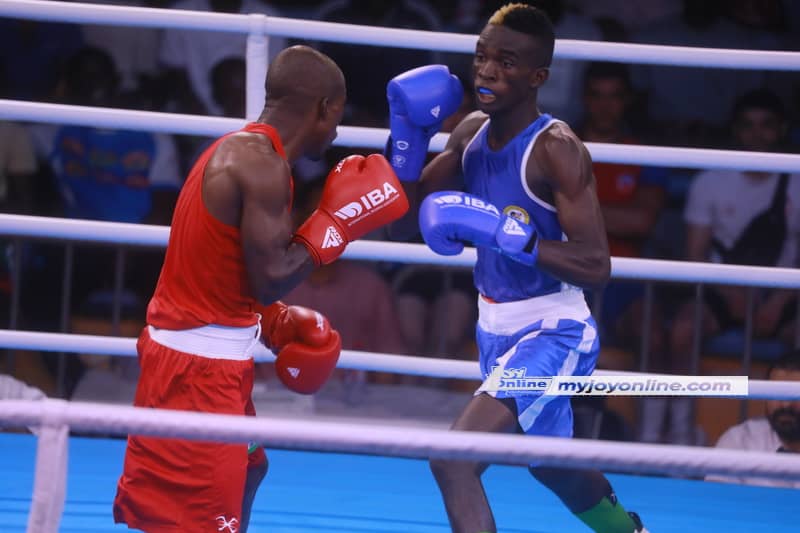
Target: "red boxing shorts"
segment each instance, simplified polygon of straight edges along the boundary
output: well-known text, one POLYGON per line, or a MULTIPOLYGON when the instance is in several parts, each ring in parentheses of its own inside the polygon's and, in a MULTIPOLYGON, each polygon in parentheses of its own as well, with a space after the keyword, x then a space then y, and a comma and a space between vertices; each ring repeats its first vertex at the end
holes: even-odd
MULTIPOLYGON (((247 468, 265 463, 266 457, 261 446, 248 455, 248 445, 134 436, 129 436, 122 475, 119 481, 113 511, 115 522, 150 533, 219 532, 221 526, 233 524, 236 529, 240 520, 247 468)), ((255 410, 251 399, 254 371, 253 359, 220 359, 190 354, 169 348, 153 341, 146 326, 137 343, 141 373, 134 402, 134 406, 255 416, 255 410)))

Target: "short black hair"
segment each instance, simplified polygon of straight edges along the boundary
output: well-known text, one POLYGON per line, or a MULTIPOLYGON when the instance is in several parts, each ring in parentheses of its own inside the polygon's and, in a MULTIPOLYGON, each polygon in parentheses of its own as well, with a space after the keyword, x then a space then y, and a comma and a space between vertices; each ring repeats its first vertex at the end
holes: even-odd
POLYGON ((549 67, 552 61, 555 39, 553 25, 549 17, 543 10, 527 4, 519 3, 509 3, 496 10, 489 19, 487 23, 506 27, 531 36, 540 42, 543 53, 541 59, 542 66, 549 67))
POLYGON ((773 363, 769 370, 768 375, 771 375, 775 369, 794 371, 800 371, 800 349, 796 349, 786 353, 773 363))
POLYGON ((750 91, 742 95, 735 101, 731 115, 732 122, 736 122, 739 119, 741 114, 747 111, 756 109, 769 111, 785 120, 786 114, 784 105, 780 97, 769 89, 762 88, 750 91))
POLYGON ((611 62, 592 62, 586 68, 584 75, 584 87, 588 86, 589 81, 596 79, 607 79, 611 78, 620 80, 629 91, 633 88, 630 77, 630 72, 628 66, 624 64, 611 62))

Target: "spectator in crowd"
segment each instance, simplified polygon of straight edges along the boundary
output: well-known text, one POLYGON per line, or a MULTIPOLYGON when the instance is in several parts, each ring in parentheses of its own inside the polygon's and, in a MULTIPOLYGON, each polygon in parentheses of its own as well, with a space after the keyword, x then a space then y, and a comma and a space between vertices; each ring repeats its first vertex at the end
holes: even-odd
MULTIPOLYGON (((345 122, 362 126, 381 127, 385 125, 386 109, 386 86, 389 80, 398 73, 416 67, 438 62, 439 55, 432 51, 333 43, 319 43, 315 46, 334 59, 341 67, 347 80, 356 80, 348 86, 348 107, 345 117, 345 122)), ((371 0, 329 0, 322 3, 312 17, 317 20, 342 23, 437 31, 441 30, 441 22, 436 12, 425 2, 417 0, 403 0, 396 2, 378 2, 371 0)))
MULTIPOLYGON (((169 138, 159 137, 149 133, 74 126, 65 126, 58 129, 51 157, 51 162, 64 195, 67 217, 139 223, 168 224, 180 184, 174 146, 169 138)), ((75 105, 113 107, 117 102, 119 77, 112 59, 108 54, 97 48, 87 47, 82 49, 70 59, 65 77, 62 82, 64 102, 75 105)))
MULTIPOLYGON (((716 145, 724 131, 729 112, 738 95, 762 86, 767 78, 767 71, 693 68, 679 66, 641 65, 634 69, 634 81, 638 88, 646 93, 646 110, 654 122, 652 126, 653 142, 686 145, 716 145)), ((683 0, 683 10, 679 16, 661 20, 632 36, 632 41, 649 44, 722 48, 768 50, 778 50, 778 40, 769 33, 749 28, 733 17, 726 16, 740 1, 731 2, 683 0)))
MULTIPOLYGON (((611 256, 616 257, 644 257, 643 248, 650 236, 665 205, 666 191, 658 169, 618 163, 593 163, 593 171, 596 180, 598 197, 604 217, 611 256)), ((632 98, 632 87, 627 66, 614 63, 592 63, 586 69, 583 91, 584 118, 578 130, 579 137, 586 142, 621 144, 639 144, 638 140, 631 132, 625 117, 632 98)), ((601 295, 595 313, 599 315, 605 343, 639 353, 643 333, 644 285, 638 282, 612 281, 601 295)), ((649 325, 650 359, 657 362, 663 360, 665 343, 661 307, 654 301, 649 325)), ((665 400, 649 398, 642 401, 640 432, 648 432, 650 412, 665 400)))
POLYGON ((236 56, 224 57, 212 67, 210 77, 213 100, 220 110, 223 117, 244 118, 246 114, 246 66, 244 58, 236 56))
MULTIPOLYGON (((119 83, 121 90, 128 92, 148 92, 153 89, 159 76, 158 53, 163 29, 131 26, 84 24, 81 28, 85 44, 102 49, 112 57, 117 68, 120 78, 119 83)), ((96 4, 159 8, 170 8, 171 0, 83 0, 96 4)))
MULTIPOLYGON (((245 58, 247 36, 243 34, 201 30, 168 29, 164 32, 159 53, 159 61, 167 71, 163 81, 165 88, 170 88, 174 111, 202 114, 220 115, 223 111, 213 97, 211 83, 211 71, 220 60, 230 57, 245 58)), ((275 16, 279 13, 261 0, 179 0, 170 8, 223 13, 262 14, 275 16)), ((271 59, 286 46, 286 39, 271 36, 268 43, 271 59)))
MULTIPOLYGON (((555 57, 552 62, 547 83, 540 87, 538 93, 538 102, 542 112, 549 113, 574 127, 581 115, 581 108, 576 103, 581 102, 582 84, 587 62, 555 57)), ((591 19, 580 14, 567 10, 564 0, 543 0, 534 4, 546 11, 553 22, 556 39, 576 39, 592 41, 601 41, 603 37, 601 30, 591 19)))
MULTIPOLYGON (((181 183, 174 146, 170 137, 143 132, 75 126, 64 126, 57 129, 50 160, 55 179, 62 193, 65 216, 72 218, 134 223, 169 224, 172 211, 181 183)), ((93 246, 80 249, 75 255, 72 282, 72 307, 73 329, 80 329, 74 322, 76 317, 105 321, 110 320, 114 293, 116 258, 115 250, 109 247, 93 246)), ((90 106, 114 107, 119 95, 118 76, 113 60, 102 50, 86 47, 71 58, 62 83, 62 98, 65 103, 90 106)), ((121 318, 144 321, 144 305, 155 284, 163 257, 163 250, 132 250, 126 251, 121 310, 121 318)))
MULTIPOLYGON (((800 401, 784 400, 767 400, 765 407, 765 416, 750 419, 728 429, 719 439, 715 447, 719 448, 765 452, 792 453, 800 453, 800 401)), ((800 351, 793 351, 785 355, 774 364, 768 374, 768 381, 800 381, 800 351)), ((714 481, 776 487, 800 488, 800 482, 796 481, 750 477, 734 477, 714 475, 707 475, 705 481, 714 481)))
MULTIPOLYGON (((0 121, 0 212, 10 212, 26 214, 31 214, 33 209, 33 192, 38 166, 33 143, 27 130, 20 125, 9 121, 0 121)), ((0 60, 0 98, 8 97, 8 74, 4 63, 0 60)))
MULTIPOLYGON (((743 171, 720 169, 701 172, 692 183, 684 215, 687 226, 687 260, 730 264, 796 268, 798 264, 798 244, 800 237, 800 174, 743 171)), ((733 140, 737 149, 761 152, 773 152, 783 150, 787 129, 787 119, 782 102, 775 94, 766 90, 757 90, 743 95, 736 102, 731 115, 733 140)), ((705 288, 701 324, 704 339, 729 329, 743 327, 746 311, 747 289, 727 286, 710 286, 705 288)), ((796 297, 792 291, 760 289, 755 291, 754 333, 758 337, 780 338, 788 342, 793 338, 796 297)), ((670 331, 670 370, 678 374, 690 371, 689 358, 692 350, 694 302, 690 300, 679 307, 670 331)), ((691 404, 688 398, 671 400, 670 417, 672 441, 682 443, 692 442, 691 404)))

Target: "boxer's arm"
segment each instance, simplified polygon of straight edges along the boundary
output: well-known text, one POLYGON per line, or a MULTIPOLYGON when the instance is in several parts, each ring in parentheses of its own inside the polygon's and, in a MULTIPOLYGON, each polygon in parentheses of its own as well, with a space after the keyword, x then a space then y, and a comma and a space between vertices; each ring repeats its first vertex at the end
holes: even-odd
POLYGON ((597 196, 590 155, 583 144, 567 126, 556 125, 543 132, 534 149, 535 162, 526 169, 528 182, 533 188, 534 170, 537 166, 547 178, 553 192, 555 205, 561 226, 568 239, 566 242, 553 240, 539 240, 537 265, 558 279, 588 289, 602 288, 608 281, 610 274, 610 261, 607 238, 602 213, 597 196))
POLYGON ((459 190, 463 188, 462 163, 462 155, 468 143, 486 119, 486 115, 479 112, 475 112, 467 116, 458 124, 449 137, 444 150, 435 156, 423 169, 420 180, 416 182, 401 182, 408 198, 410 207, 406 215, 394 223, 389 228, 389 235, 392 240, 409 240, 419 233, 418 215, 420 206, 425 197, 432 193, 444 190, 459 190))
POLYGON ((291 171, 285 160, 275 153, 271 146, 250 146, 249 150, 241 150, 227 167, 239 186, 241 207, 239 224, 245 263, 253 296, 262 303, 269 304, 281 298, 310 274, 314 267, 314 263, 306 248, 302 245, 292 242, 293 222, 290 209, 291 195, 291 171))

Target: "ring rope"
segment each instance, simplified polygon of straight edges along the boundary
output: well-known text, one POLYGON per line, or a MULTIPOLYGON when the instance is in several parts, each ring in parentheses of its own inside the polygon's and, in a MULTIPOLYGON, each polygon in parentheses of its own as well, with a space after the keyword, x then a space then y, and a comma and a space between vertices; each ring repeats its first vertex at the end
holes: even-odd
MULTIPOLYGON (((215 137, 240 129, 245 123, 244 119, 240 119, 121 109, 79 106, 0 99, 0 117, 9 120, 28 122, 59 123, 87 126, 215 137)), ((607 162, 648 165, 672 168, 721 168, 739 170, 778 172, 796 172, 800 167, 800 155, 785 153, 768 153, 725 150, 636 145, 624 145, 586 142, 586 146, 595 162, 607 162)), ((384 147, 389 133, 388 129, 350 126, 340 126, 334 144, 338 146, 361 147, 380 149, 384 147)), ((450 135, 438 132, 433 138, 429 150, 436 152, 443 150, 450 135)))
MULTIPOLYGON (((472 361, 348 350, 342 350, 337 367, 340 368, 454 379, 481 380, 482 376, 477 362, 472 361)), ((91 354, 130 357, 136 357, 136 338, 40 332, 0 329, 0 347, 8 349, 91 354)), ((747 399, 767 399, 800 400, 800 382, 782 381, 749 380, 747 399)), ((669 375, 622 371, 595 370, 593 376, 628 376, 669 377, 669 375)), ((255 362, 274 362, 275 356, 260 343, 254 354, 255 362)))
MULTIPOLYGON (((758 267, 679 261, 612 257, 611 262, 611 277, 617 279, 646 280, 669 282, 709 283, 776 288, 800 289, 800 270, 790 268, 758 267)), ((163 226, 18 215, 0 214, 0 235, 41 238, 160 247, 166 246, 169 234, 169 227, 163 226)), ((459 256, 441 256, 434 253, 426 245, 363 240, 350 243, 343 255, 344 259, 453 266, 470 268, 474 266, 476 259, 476 250, 468 246, 459 256)))
MULTIPOLYGON (((272 35, 295 38, 369 45, 469 53, 474 51, 475 35, 347 24, 261 15, 226 14, 181 10, 28 0, 3 0, 0 4, 0 16, 16 17, 37 20, 159 28, 205 29, 215 31, 250 33, 253 27, 252 16, 259 16, 269 20, 262 26, 272 35)), ((610 61, 677 66, 770 70, 800 70, 800 52, 746 50, 619 43, 558 39, 553 53, 557 58, 610 61)))
POLYGON ((800 481, 800 456, 762 452, 722 450, 670 445, 661 445, 495 434, 369 424, 295 420, 271 417, 250 417, 135 407, 107 405, 46 399, 37 401, 7 400, 0 403, 0 420, 22 427, 39 425, 45 420, 49 426, 64 424, 75 430, 96 433, 135 434, 228 442, 258 442, 269 447, 328 452, 342 452, 413 458, 435 458, 489 462, 495 464, 526 465, 535 462, 544 465, 579 468, 588 467, 616 471, 661 474, 697 475, 709 474, 755 476, 800 481))
POLYGON ((542 466, 577 468, 593 468, 619 472, 701 476, 710 474, 800 480, 800 457, 785 454, 665 445, 599 442, 593 440, 496 434, 350 423, 315 421, 311 422, 269 417, 250 417, 135 407, 126 407, 48 399, 36 401, 7 400, 0 402, 0 422, 20 427, 41 426, 37 445, 37 465, 34 482, 35 489, 27 529, 28 533, 57 533, 66 494, 66 460, 68 452, 67 428, 90 433, 134 434, 228 442, 257 442, 268 447, 325 452, 352 453, 422 459, 434 458, 486 462, 493 464, 525 465, 536 463, 542 466))

